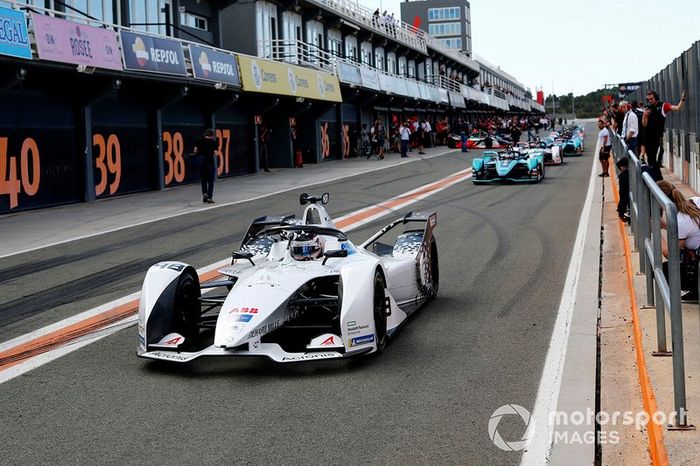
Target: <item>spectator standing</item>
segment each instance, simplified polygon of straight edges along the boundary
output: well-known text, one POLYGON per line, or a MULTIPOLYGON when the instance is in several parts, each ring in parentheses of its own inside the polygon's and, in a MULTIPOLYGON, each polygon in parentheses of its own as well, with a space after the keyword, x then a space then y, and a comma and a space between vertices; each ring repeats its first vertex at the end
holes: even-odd
POLYGON ((519 141, 522 133, 517 117, 513 117, 509 131, 513 144, 517 144, 519 141))
POLYGON ((376 134, 377 138, 378 154, 378 159, 384 159, 384 151, 386 139, 386 131, 384 126, 382 122, 378 121, 377 131, 376 134))
POLYGON ((637 152, 637 146, 639 129, 638 124, 638 118, 632 107, 628 102, 624 100, 620 102, 620 108, 621 112, 624 112, 624 117, 622 125, 622 130, 621 134, 625 141, 629 150, 636 154, 637 152))
POLYGON ((409 123, 407 120, 400 128, 399 132, 400 132, 401 157, 404 158, 408 157, 407 153, 408 149, 411 132, 409 127, 409 123))
POLYGON ((685 91, 682 92, 681 99, 677 105, 673 105, 667 102, 660 102, 658 95, 655 91, 651 90, 646 94, 647 102, 642 119, 642 124, 645 133, 644 138, 644 147, 642 150, 646 155, 648 163, 652 169, 651 174, 657 181, 662 179, 661 169, 661 163, 663 154, 662 141, 665 128, 665 122, 667 114, 673 111, 680 111, 684 105, 685 101, 685 91))
POLYGON ((601 177, 609 177, 609 162, 612 146, 612 136, 602 120, 598 119, 598 127, 599 131, 597 144, 599 148, 599 160, 601 165, 602 171, 599 175, 601 177))
POLYGON ((416 140, 418 147, 419 151, 419 155, 423 155, 426 153, 422 150, 424 149, 424 145, 425 133, 424 128, 425 122, 418 124, 416 135, 416 140))
POLYGON ((266 125, 262 125, 260 132, 260 138, 261 146, 260 144, 261 156, 262 164, 265 172, 270 172, 268 164, 269 146, 269 142, 271 134, 271 129, 266 125))
POLYGON ((216 176, 216 157, 222 155, 218 148, 218 143, 213 129, 209 128, 200 139, 198 139, 194 147, 193 153, 201 157, 200 173, 201 181, 201 186, 203 198, 203 203, 213 204, 213 189, 216 176))
POLYGON ((434 134, 432 130, 432 126, 429 120, 427 118, 423 123, 423 135, 425 140, 424 142, 424 146, 431 147, 434 145, 434 134))
POLYGON ((612 120, 614 131, 623 138, 622 131, 622 127, 625 115, 625 113, 620 107, 618 103, 614 103, 611 107, 612 113, 612 120))
POLYGON ((368 156, 371 152, 370 132, 366 123, 363 123, 361 132, 362 150, 362 155, 368 156))
POLYGON ((618 178, 619 202, 618 200, 617 210, 618 216, 620 220, 627 223, 629 222, 629 218, 627 214, 629 203, 629 182, 628 161, 628 157, 622 157, 616 164, 619 170, 618 178))

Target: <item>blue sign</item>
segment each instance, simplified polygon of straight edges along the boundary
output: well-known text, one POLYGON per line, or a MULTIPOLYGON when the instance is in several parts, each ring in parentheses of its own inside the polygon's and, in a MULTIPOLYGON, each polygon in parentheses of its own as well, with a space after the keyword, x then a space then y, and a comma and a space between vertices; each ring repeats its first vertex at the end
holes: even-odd
POLYGON ((130 32, 122 30, 120 33, 125 69, 140 71, 145 71, 187 76, 187 71, 182 44, 177 40, 130 32))
POLYGON ((32 55, 28 35, 26 18, 23 12, 0 7, 0 54, 20 58, 31 59, 32 55))
POLYGON ((351 339, 350 346, 357 346, 367 344, 374 342, 374 334, 370 334, 366 335, 357 337, 351 339))
POLYGON ((190 53, 190 57, 195 78, 214 82, 218 82, 236 86, 241 85, 237 61, 235 55, 228 53, 201 46, 190 44, 189 47, 190 53))

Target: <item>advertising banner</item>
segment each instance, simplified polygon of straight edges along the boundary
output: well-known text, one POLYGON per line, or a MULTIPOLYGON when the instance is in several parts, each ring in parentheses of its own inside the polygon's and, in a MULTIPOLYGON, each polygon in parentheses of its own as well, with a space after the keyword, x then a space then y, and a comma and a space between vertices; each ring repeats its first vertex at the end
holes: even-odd
POLYGON ((378 73, 379 78, 380 88, 383 91, 391 93, 395 93, 396 92, 394 88, 393 87, 393 82, 390 76, 386 74, 382 73, 378 73))
POLYGON ((129 70, 152 72, 187 76, 187 70, 182 45, 178 40, 170 39, 125 31, 121 31, 122 52, 124 60, 124 67, 129 70))
POLYGON ((450 104, 452 107, 459 108, 466 108, 466 105, 463 97, 461 93, 453 92, 449 92, 449 98, 450 104))
POLYGON ((0 54, 20 58, 31 59, 32 55, 28 36, 26 19, 23 12, 0 7, 0 54))
POLYGON ((393 86, 397 94, 405 96, 411 96, 407 89, 406 81, 403 77, 393 76, 392 78, 393 82, 393 86))
POLYGON ((360 67, 362 82, 362 86, 375 90, 380 90, 380 86, 379 82, 378 73, 374 70, 369 69, 364 67, 360 67))
POLYGON ((425 84, 420 83, 419 86, 419 94, 420 99, 428 101, 431 101, 432 99, 431 91, 429 86, 425 84))
POLYGON ((235 86, 241 86, 237 60, 234 54, 216 50, 209 48, 192 44, 189 44, 190 56, 193 70, 195 78, 215 82, 219 82, 235 86))
POLYGON ((244 90, 248 91, 307 98, 327 101, 338 102, 342 101, 339 82, 336 76, 330 74, 296 66, 240 55, 238 57, 241 73, 241 78, 244 90))
POLYGON ((420 91, 418 83, 415 80, 411 79, 406 79, 405 81, 407 93, 410 96, 414 96, 416 97, 420 96, 420 91))
POLYGON ((33 23, 38 55, 40 59, 115 70, 123 70, 122 63, 120 59, 116 33, 111 30, 88 26, 32 12, 31 17, 33 23))
POLYGON ((357 85, 362 85, 362 80, 359 67, 355 65, 343 62, 339 62, 338 66, 339 76, 341 81, 345 83, 357 85))

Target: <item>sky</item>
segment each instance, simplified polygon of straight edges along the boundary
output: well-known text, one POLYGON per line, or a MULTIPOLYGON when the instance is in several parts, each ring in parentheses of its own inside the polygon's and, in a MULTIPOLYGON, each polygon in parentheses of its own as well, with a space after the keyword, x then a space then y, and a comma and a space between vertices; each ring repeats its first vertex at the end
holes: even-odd
MULTIPOLYGON (((645 81, 664 68, 700 38, 700 0, 471 0, 472 42, 474 52, 512 75, 532 91, 543 88, 546 93, 582 95, 601 88, 606 84, 645 81)), ((381 8, 400 18, 400 0, 381 0, 381 8)), ((380 6, 380 0, 358 0, 373 10, 380 6)))

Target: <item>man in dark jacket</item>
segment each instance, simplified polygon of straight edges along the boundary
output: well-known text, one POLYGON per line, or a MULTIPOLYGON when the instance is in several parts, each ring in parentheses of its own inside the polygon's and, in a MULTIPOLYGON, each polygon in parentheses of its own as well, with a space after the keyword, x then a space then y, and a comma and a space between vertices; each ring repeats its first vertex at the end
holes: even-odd
POLYGON ((628 223, 629 221, 628 211, 629 205, 629 182, 628 161, 628 157, 622 157, 616 164, 620 171, 618 177, 619 201, 617 207, 618 217, 624 222, 628 223))
POLYGON ((205 131, 204 136, 197 141, 194 147, 194 154, 201 156, 200 174, 201 180, 201 185, 203 197, 203 202, 213 204, 213 188, 216 175, 216 162, 215 157, 220 156, 221 152, 218 149, 218 142, 213 129, 210 128, 205 131))

